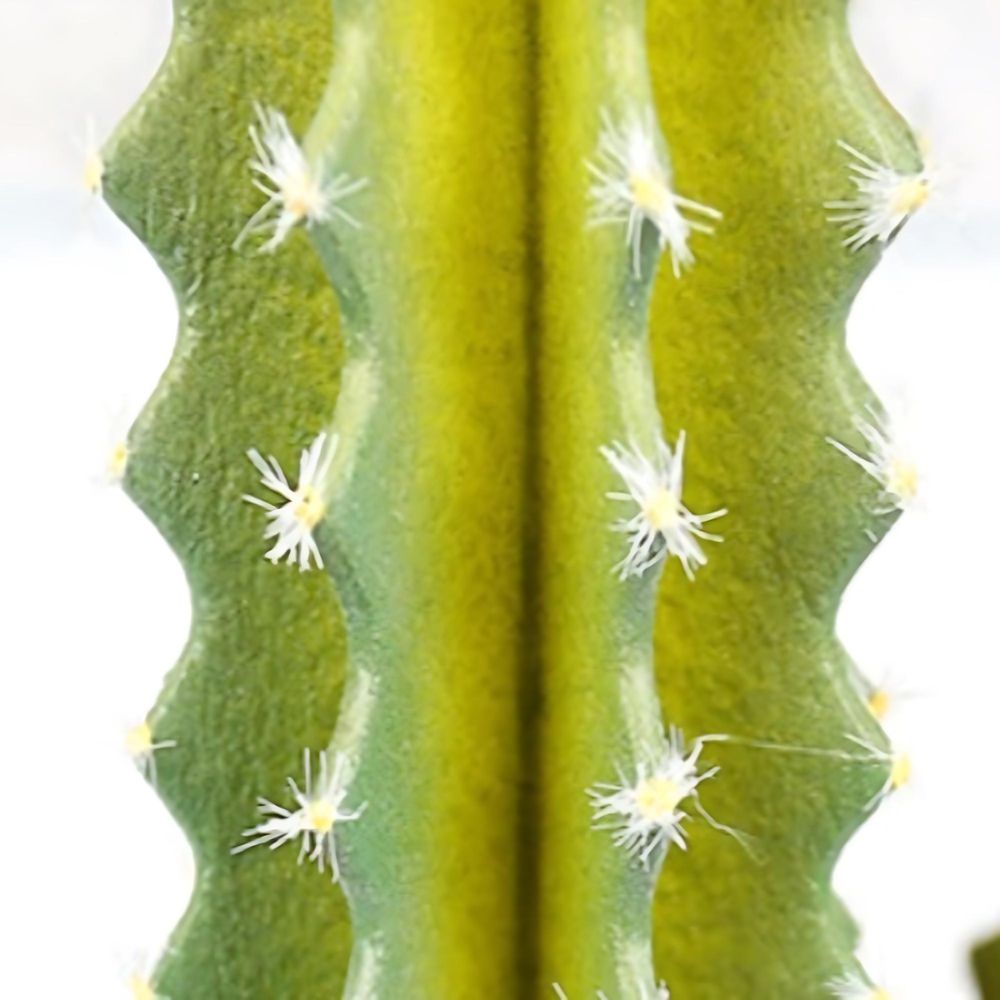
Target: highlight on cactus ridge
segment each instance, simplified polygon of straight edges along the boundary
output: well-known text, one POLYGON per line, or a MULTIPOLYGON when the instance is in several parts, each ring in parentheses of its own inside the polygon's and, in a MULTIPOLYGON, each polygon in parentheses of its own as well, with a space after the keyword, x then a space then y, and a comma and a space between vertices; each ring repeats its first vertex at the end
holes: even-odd
POLYGON ((89 144, 83 179, 139 234, 168 276, 182 304, 178 346, 158 390, 107 466, 178 551, 193 590, 194 620, 189 644, 148 718, 128 733, 127 750, 187 832, 199 863, 195 897, 156 968, 128 985, 138 998, 543 998, 886 1000, 855 959, 859 933, 830 888, 832 863, 855 828, 910 779, 911 759, 878 728, 891 703, 888 686, 867 685, 834 638, 834 618, 845 583, 919 489, 918 470, 845 351, 844 318, 861 281, 934 186, 906 126, 882 100, 852 48, 842 1, 735 0, 723 9, 686 0, 598 0, 483 5, 464 0, 303 1, 175 0, 175 41, 154 83, 102 152, 89 144))

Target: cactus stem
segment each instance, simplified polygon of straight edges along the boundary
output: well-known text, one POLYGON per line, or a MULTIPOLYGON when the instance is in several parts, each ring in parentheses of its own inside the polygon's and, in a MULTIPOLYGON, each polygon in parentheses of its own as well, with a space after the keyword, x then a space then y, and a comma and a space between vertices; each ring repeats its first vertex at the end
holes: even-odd
POLYGON ((601 447, 601 453, 621 477, 628 489, 628 493, 608 492, 608 498, 637 504, 640 511, 631 517, 618 520, 611 528, 629 535, 631 542, 628 553, 615 568, 622 580, 643 575, 647 570, 672 556, 678 558, 689 581, 694 578, 695 567, 706 565, 707 559, 697 539, 722 542, 721 536, 703 531, 702 525, 728 513, 724 508, 702 515, 694 515, 682 504, 683 468, 685 433, 681 431, 674 451, 661 439, 657 442, 655 459, 651 460, 634 444, 628 449, 616 441, 611 448, 601 447))
POLYGON ((884 783, 864 806, 864 813, 868 813, 879 805, 892 793, 910 784, 912 776, 912 762, 908 753, 893 749, 886 751, 855 735, 845 733, 845 738, 864 752, 860 753, 845 749, 811 747, 752 739, 724 734, 712 734, 699 737, 700 744, 712 742, 728 743, 739 746, 781 753, 829 758, 835 760, 858 763, 879 763, 886 767, 886 777, 884 783))
POLYGON ((848 233, 842 244, 856 251, 873 242, 886 244, 912 215, 928 201, 933 189, 933 175, 926 166, 915 172, 900 172, 875 160, 843 141, 838 141, 838 146, 850 156, 850 178, 858 192, 852 199, 828 201, 824 206, 833 212, 828 218, 848 233))
POLYGON ((681 210, 715 220, 723 218, 717 210, 680 196, 673 190, 669 155, 657 147, 657 132, 652 108, 647 108, 643 114, 634 112, 621 124, 616 124, 606 110, 601 113, 602 124, 596 160, 585 163, 594 180, 590 188, 591 210, 588 225, 625 225, 625 243, 631 248, 634 275, 641 278, 641 255, 643 224, 648 221, 657 231, 660 252, 669 247, 674 275, 679 278, 682 268, 692 266, 695 258, 688 245, 692 230, 711 235, 713 227, 706 222, 686 218, 681 210))
POLYGON ((284 498, 286 502, 279 507, 248 494, 243 495, 244 500, 262 508, 267 512, 268 524, 263 534, 266 539, 275 538, 275 544, 264 556, 275 564, 285 557, 289 563, 297 561, 301 572, 308 570, 313 559, 321 569, 323 561, 313 537, 313 531, 326 514, 328 500, 323 487, 337 448, 337 436, 331 436, 328 445, 326 432, 319 434, 301 456, 299 478, 296 487, 291 486, 278 461, 272 455, 265 460, 256 449, 248 450, 247 456, 261 474, 261 483, 268 489, 284 498))
MULTIPOLYGON (((664 981, 657 983, 651 971, 653 965, 649 940, 638 939, 625 944, 621 950, 621 956, 619 964, 619 978, 627 986, 622 997, 634 997, 638 1000, 669 1000, 670 994, 664 981)), ((598 991, 598 1000, 609 1000, 603 991, 598 991)))
POLYGON ((127 752, 141 773, 155 786, 156 782, 156 771, 155 754, 160 750, 176 748, 177 740, 155 740, 151 727, 146 720, 128 729, 125 738, 125 746, 127 752))
POLYGON ((337 218, 355 228, 361 227, 357 220, 338 203, 367 186, 366 178, 352 178, 345 173, 329 174, 322 161, 310 162, 295 139, 283 114, 275 109, 254 104, 258 123, 250 126, 249 133, 257 157, 249 165, 255 175, 254 184, 268 199, 249 220, 235 241, 234 248, 240 247, 247 236, 270 230, 273 236, 260 247, 260 252, 274 252, 293 228, 303 222, 307 228, 316 222, 330 221, 337 218))
POLYGON ((338 824, 358 820, 366 809, 366 802, 353 810, 342 808, 349 791, 348 785, 352 773, 346 753, 337 753, 331 770, 325 750, 319 753, 320 765, 319 780, 314 790, 312 779, 310 753, 308 749, 304 751, 304 783, 301 790, 292 777, 287 780, 299 809, 292 811, 263 798, 258 800, 260 812, 267 818, 257 826, 244 831, 243 835, 252 839, 231 849, 233 855, 257 846, 268 845, 272 850, 301 837, 299 864, 306 858, 322 871, 329 862, 333 882, 340 881, 340 869, 336 849, 335 832, 338 824))
POLYGON ((881 515, 911 508, 917 499, 920 482, 918 467, 912 456, 896 434, 890 422, 877 414, 875 410, 869 406, 870 421, 860 417, 855 419, 855 426, 868 445, 867 454, 860 454, 832 437, 827 438, 828 443, 852 460, 882 486, 882 504, 874 512, 881 515))

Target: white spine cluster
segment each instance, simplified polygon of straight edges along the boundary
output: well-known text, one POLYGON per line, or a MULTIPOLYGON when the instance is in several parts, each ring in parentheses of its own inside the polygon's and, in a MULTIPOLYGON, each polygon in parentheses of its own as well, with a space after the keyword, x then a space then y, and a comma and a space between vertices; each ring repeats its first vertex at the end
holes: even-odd
POLYGON ((611 447, 601 447, 601 453, 622 479, 628 492, 612 491, 607 494, 608 498, 635 504, 639 508, 635 514, 614 523, 613 530, 629 535, 630 543, 628 553, 615 568, 622 580, 635 576, 640 577, 650 568, 672 556, 677 558, 688 578, 693 579, 696 568, 707 564, 707 559, 698 540, 722 542, 721 536, 704 531, 703 524, 727 514, 727 510, 721 509, 702 515, 694 514, 682 504, 685 435, 682 430, 674 450, 659 438, 654 456, 649 457, 634 444, 627 448, 616 441, 611 447))
POLYGON ((261 476, 261 484, 286 501, 277 505, 245 493, 244 500, 267 511, 268 524, 264 533, 265 539, 274 539, 274 545, 264 556, 274 564, 285 558, 290 563, 297 562, 301 571, 309 570, 311 559, 322 569, 323 561, 313 535, 314 530, 325 515, 327 507, 326 482, 337 445, 336 436, 327 443, 327 435, 321 432, 301 455, 298 483, 292 488, 279 463, 272 455, 265 460, 255 448, 246 453, 261 476))
POLYGON ((368 185, 365 178, 352 178, 346 173, 330 174, 322 161, 310 162, 295 139, 283 114, 276 110, 259 105, 255 106, 257 123, 250 126, 249 132, 256 156, 250 163, 254 186, 266 196, 266 201, 249 220, 237 239, 236 247, 249 235, 269 231, 272 235, 261 247, 261 252, 272 252, 278 248, 294 227, 301 223, 307 226, 337 219, 355 228, 359 227, 358 221, 343 207, 342 202, 368 185))
POLYGON ((336 848, 335 833, 337 825, 359 819, 366 807, 366 803, 353 810, 343 807, 348 794, 349 762, 345 753, 338 753, 330 769, 326 752, 320 752, 320 770, 318 783, 313 787, 309 751, 304 752, 304 784, 302 790, 291 777, 287 781, 297 808, 289 809, 264 798, 258 800, 260 812, 266 817, 260 824, 243 832, 251 840, 232 848, 231 853, 235 854, 266 844, 273 850, 291 841, 302 838, 298 860, 300 864, 306 859, 316 864, 321 871, 329 864, 334 882, 339 881, 340 871, 336 848))
POLYGON ((844 245, 856 251, 873 242, 885 244, 916 211, 926 203, 932 192, 932 176, 926 168, 910 173, 901 172, 880 163, 842 141, 837 144, 850 156, 850 178, 856 189, 855 198, 828 201, 825 206, 833 213, 828 217, 847 232, 844 245))
POLYGON ((659 147, 652 109, 636 112, 618 124, 606 113, 602 114, 602 123, 595 160, 586 164, 593 180, 590 190, 591 210, 589 222, 592 226, 614 225, 623 227, 625 243, 630 248, 634 275, 640 277, 643 228, 647 222, 654 228, 661 252, 669 249, 674 276, 679 277, 683 268, 692 266, 695 258, 688 244, 692 232, 711 234, 715 229, 707 220, 718 221, 722 216, 717 210, 681 196, 673 190, 670 164, 665 150, 659 147))

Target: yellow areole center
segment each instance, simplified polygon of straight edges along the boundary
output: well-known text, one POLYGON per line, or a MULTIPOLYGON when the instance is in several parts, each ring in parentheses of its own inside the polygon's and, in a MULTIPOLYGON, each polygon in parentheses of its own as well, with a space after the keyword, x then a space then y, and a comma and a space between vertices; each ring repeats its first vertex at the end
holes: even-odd
POLYGON ((647 215, 656 216, 663 214, 668 208, 670 195, 667 187, 655 173, 634 173, 629 176, 629 186, 632 198, 634 204, 647 215))
POLYGON ((912 773, 912 763, 908 754, 902 753, 893 756, 890 774, 890 785, 893 790, 897 790, 908 784, 911 779, 912 773))
POLYGON ((93 194, 100 194, 102 187, 104 164, 100 155, 95 149, 86 154, 83 172, 83 182, 86 190, 93 194))
POLYGON ((884 720, 889 711, 890 703, 890 696, 884 689, 875 689, 870 695, 868 701, 868 706, 871 713, 877 720, 884 720))
POLYGON ((678 806, 685 796, 683 788, 674 780, 662 777, 653 777, 643 781, 636 790, 636 809, 644 819, 656 822, 662 822, 669 819, 675 812, 678 806))
POLYGON ((145 979, 140 976, 133 974, 128 981, 128 986, 131 994, 134 1000, 156 1000, 156 995, 151 985, 145 979))
POLYGON ((677 498, 673 492, 665 488, 661 487, 646 499, 642 509, 644 517, 655 531, 663 533, 678 526, 680 519, 680 506, 677 498))
POLYGON ((325 799, 319 799, 309 802, 305 809, 306 825, 311 831, 322 834, 330 833, 336 821, 336 814, 333 805, 325 799))
POLYGON ((140 757, 150 752, 152 748, 152 735, 151 728, 147 722, 143 722, 129 729, 125 738, 126 749, 131 757, 140 757))
POLYGON ((876 987, 871 994, 869 1000, 891 1000, 890 996, 887 990, 881 987, 876 987))
POLYGON ((123 441, 115 444, 108 458, 107 466, 109 475, 113 478, 120 479, 124 474, 128 457, 127 444, 123 441))
POLYGON ((294 510, 296 518, 311 530, 318 524, 325 514, 326 506, 317 489, 310 485, 301 490, 299 494, 299 499, 294 510))
POLYGON ((909 177, 900 181, 893 192, 891 200, 891 208, 894 214, 902 214, 909 215, 915 212, 927 202, 930 194, 930 186, 926 178, 920 177, 909 177))
POLYGON ((307 172, 287 178, 281 191, 283 204, 286 210, 299 221, 311 215, 319 206, 321 195, 318 185, 307 172))
POLYGON ((887 481, 887 488, 889 492, 905 500, 912 500, 916 497, 919 486, 919 476, 917 468, 913 463, 903 459, 895 458, 889 462, 887 481))

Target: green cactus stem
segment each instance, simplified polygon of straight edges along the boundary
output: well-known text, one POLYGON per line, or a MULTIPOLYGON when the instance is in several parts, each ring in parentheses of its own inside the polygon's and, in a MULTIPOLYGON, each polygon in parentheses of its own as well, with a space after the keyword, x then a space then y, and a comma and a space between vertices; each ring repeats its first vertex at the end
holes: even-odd
POLYGON ((982 1000, 996 1000, 1000 995, 1000 938, 994 938, 977 945, 974 949, 972 957, 974 970, 979 987, 982 1000))
POLYGON ((366 183, 344 206, 356 225, 338 217, 314 228, 317 245, 341 300, 347 355, 332 436, 339 442, 324 495, 329 512, 318 536, 343 604, 349 633, 351 690, 367 691, 363 720, 346 710, 334 737, 334 751, 350 757, 352 797, 368 804, 362 821, 343 829, 343 882, 351 907, 356 946, 347 996, 519 996, 526 977, 519 955, 522 851, 518 822, 525 772, 521 737, 525 642, 524 581, 528 269, 526 232, 530 126, 525 99, 530 62, 524 5, 486 8, 469 0, 430 0, 416 9, 406 0, 372 3, 337 2, 334 70, 305 149, 337 174, 366 183))
MULTIPOLYGON (((599 224, 605 212, 591 189, 615 170, 614 155, 600 148, 653 118, 653 104, 644 56, 642 3, 623 0, 615 3, 546 3, 541 16, 542 94, 539 165, 543 243, 541 327, 537 365, 539 482, 537 500, 542 506, 538 572, 544 715, 540 719, 539 874, 540 975, 536 996, 557 980, 570 997, 592 997, 598 988, 613 997, 652 996, 655 989, 649 939, 650 903, 663 853, 661 847, 643 864, 634 853, 614 845, 613 830, 595 830, 595 808, 583 791, 616 783, 621 772, 630 777, 638 764, 654 766, 664 739, 653 679, 653 622, 661 566, 624 579, 614 569, 628 553, 629 538, 608 528, 636 511, 628 502, 605 497, 625 487, 608 457, 629 461, 617 445, 657 461, 662 431, 654 397, 647 330, 648 300, 658 251, 648 225, 637 254, 625 241, 623 224, 599 224)), ((708 503, 719 508, 723 498, 716 494, 708 503)))
POLYGON ((855 423, 874 402, 843 346, 851 300, 885 244, 927 193, 909 133, 872 87, 847 38, 845 2, 638 0, 488 4, 457 0, 324 2, 187 0, 165 68, 110 147, 107 196, 165 267, 184 309, 177 354, 132 439, 126 485, 182 557, 195 596, 193 639, 151 717, 151 735, 178 741, 159 767, 162 794, 191 837, 200 865, 195 899, 156 976, 157 993, 176 998, 429 998, 602 997, 683 1000, 818 1000, 865 976, 855 962, 856 929, 829 887, 841 845, 905 773, 859 693, 859 677, 833 635, 839 596, 912 485, 878 431, 855 423), (281 791, 287 776, 299 781, 302 751, 325 752, 310 785, 281 791), (273 549, 310 572, 265 563, 262 528, 273 549), (283 479, 297 449, 307 451, 297 478, 283 479), (330 865, 335 884, 295 858, 330 865))
POLYGON ((330 58, 332 22, 326 0, 298 2, 293 20, 280 0, 239 4, 193 0, 177 4, 174 40, 158 76, 106 149, 106 198, 151 250, 175 289, 181 321, 177 345, 168 370, 130 435, 125 488, 158 527, 183 563, 192 590, 193 624, 186 648, 149 717, 151 738, 178 744, 156 756, 158 789, 192 842, 198 869, 196 893, 154 977, 157 995, 185 999, 335 996, 343 983, 351 937, 344 900, 324 879, 279 857, 233 859, 229 851, 255 819, 255 796, 279 793, 287 775, 300 774, 303 747, 324 748, 336 717, 343 683, 344 634, 334 594, 326 577, 268 564, 257 511, 239 499, 256 481, 245 451, 254 444, 289 462, 322 424, 337 395, 340 350, 335 298, 303 233, 295 233, 277 256, 236 253, 231 246, 260 198, 247 183, 252 98, 282 106, 296 126, 303 128, 320 94, 330 58))

